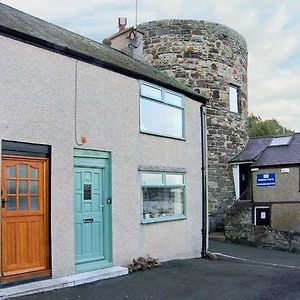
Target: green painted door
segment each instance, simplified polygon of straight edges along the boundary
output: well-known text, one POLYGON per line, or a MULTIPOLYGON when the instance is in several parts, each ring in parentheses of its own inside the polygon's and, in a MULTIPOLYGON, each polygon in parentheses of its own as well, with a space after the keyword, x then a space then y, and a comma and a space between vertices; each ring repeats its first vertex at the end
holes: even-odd
POLYGON ((111 245, 110 226, 111 222, 109 188, 109 167, 107 159, 87 158, 75 158, 74 175, 75 221, 75 255, 76 271, 81 272, 93 270, 105 267, 111 266, 111 245))

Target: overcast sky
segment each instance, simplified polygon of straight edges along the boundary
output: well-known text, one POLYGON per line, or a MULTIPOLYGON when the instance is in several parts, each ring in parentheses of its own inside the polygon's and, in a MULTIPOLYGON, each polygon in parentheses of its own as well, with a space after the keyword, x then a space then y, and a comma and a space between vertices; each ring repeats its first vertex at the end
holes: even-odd
MULTIPOLYGON (((249 74, 248 95, 249 111, 263 118, 276 118, 285 126, 300 132, 300 0, 161 0, 138 0, 138 23, 161 19, 183 18, 187 19, 206 20, 224 24, 229 26, 241 33, 246 39, 248 44, 249 60, 248 70, 249 74)), ((134 25, 135 17, 135 0, 7 0, 1 0, 6 4, 83 35, 99 41, 117 31, 117 16, 126 16, 129 20, 129 25, 134 25)))

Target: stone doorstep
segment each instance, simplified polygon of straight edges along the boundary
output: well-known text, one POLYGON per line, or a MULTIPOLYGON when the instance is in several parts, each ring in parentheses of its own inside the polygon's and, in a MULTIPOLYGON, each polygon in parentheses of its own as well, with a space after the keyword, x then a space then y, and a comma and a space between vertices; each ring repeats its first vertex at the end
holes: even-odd
POLYGON ((38 293, 44 292, 56 289, 66 288, 97 281, 116 277, 126 275, 128 274, 128 269, 124 267, 117 266, 115 267, 107 268, 99 270, 61 277, 57 278, 34 282, 16 286, 0 289, 0 299, 5 299, 22 296, 38 293))

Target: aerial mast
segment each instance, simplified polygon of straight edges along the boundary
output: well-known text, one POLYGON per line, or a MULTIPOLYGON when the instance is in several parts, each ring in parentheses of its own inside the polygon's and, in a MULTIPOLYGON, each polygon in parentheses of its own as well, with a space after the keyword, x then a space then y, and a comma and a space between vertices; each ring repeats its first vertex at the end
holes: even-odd
POLYGON ((136 30, 137 26, 137 14, 138 4, 138 0, 135 0, 135 25, 134 27, 136 30))

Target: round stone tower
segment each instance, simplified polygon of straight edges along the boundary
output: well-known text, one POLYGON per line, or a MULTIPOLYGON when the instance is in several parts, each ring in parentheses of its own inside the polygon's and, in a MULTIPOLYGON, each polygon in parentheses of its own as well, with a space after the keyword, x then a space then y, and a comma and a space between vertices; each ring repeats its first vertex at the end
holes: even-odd
POLYGON ((247 104, 247 45, 245 39, 238 33, 224 25, 204 21, 186 20, 164 20, 145 23, 138 27, 144 31, 144 57, 147 62, 202 94, 211 99, 207 105, 208 147, 208 193, 210 224, 212 230, 222 226, 224 213, 231 205, 236 196, 233 179, 232 168, 227 162, 245 146, 247 139, 247 117, 248 113, 247 104))

